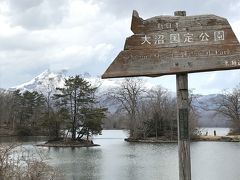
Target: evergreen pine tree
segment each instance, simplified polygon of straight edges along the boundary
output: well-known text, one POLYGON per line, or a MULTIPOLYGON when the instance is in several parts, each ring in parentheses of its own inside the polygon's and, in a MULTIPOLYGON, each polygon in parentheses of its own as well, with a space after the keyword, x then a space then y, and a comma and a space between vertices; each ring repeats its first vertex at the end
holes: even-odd
POLYGON ((65 80, 65 88, 57 88, 60 92, 59 94, 55 94, 55 98, 56 100, 57 106, 63 108, 67 110, 69 117, 69 121, 71 128, 72 136, 72 140, 77 140, 77 132, 78 134, 78 138, 82 138, 85 134, 87 137, 92 134, 96 134, 101 132, 101 128, 102 120, 105 116, 104 111, 105 113, 106 109, 97 107, 96 104, 95 91, 96 93, 97 88, 91 86, 91 84, 79 76, 75 76, 65 80))

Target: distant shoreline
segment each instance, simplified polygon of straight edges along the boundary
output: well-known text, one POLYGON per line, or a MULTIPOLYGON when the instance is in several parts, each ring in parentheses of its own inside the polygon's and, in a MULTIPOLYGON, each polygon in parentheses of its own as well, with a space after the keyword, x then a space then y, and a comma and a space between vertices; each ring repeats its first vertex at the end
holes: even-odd
POLYGON ((240 142, 240 135, 228 135, 224 136, 198 136, 192 139, 192 141, 210 141, 225 142, 240 142))
MULTIPOLYGON (((232 136, 198 136, 191 139, 191 142, 205 141, 220 142, 240 142, 240 135, 236 135, 232 136)), ((125 141, 129 142, 146 143, 176 143, 179 141, 175 140, 168 140, 164 138, 165 139, 158 139, 152 138, 140 139, 126 138, 125 141)))

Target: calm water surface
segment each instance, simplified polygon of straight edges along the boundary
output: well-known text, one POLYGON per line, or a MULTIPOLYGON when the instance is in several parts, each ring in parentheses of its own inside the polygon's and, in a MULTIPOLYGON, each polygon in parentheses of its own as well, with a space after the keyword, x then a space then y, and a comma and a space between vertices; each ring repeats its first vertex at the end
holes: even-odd
MULTIPOLYGON (((49 163, 63 171, 66 179, 73 180, 178 180, 178 159, 177 144, 173 143, 167 144, 146 144, 128 143, 123 140, 127 135, 124 131, 115 131, 103 131, 103 135, 94 138, 94 142, 101 145, 100 147, 82 148, 44 148, 49 154, 50 158, 49 163)), ((195 142, 191 144, 192 179, 193 180, 240 180, 240 143, 206 142, 195 142)), ((25 141, 24 145, 31 149, 32 144, 40 143, 36 139, 32 141, 31 140, 25 141)), ((8 141, 2 138, 1 141, 8 141)))

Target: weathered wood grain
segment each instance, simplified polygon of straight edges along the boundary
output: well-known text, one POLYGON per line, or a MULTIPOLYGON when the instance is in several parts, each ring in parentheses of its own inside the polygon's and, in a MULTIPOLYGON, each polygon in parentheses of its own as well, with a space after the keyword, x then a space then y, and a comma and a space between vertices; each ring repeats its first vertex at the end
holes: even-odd
POLYGON ((152 77, 186 72, 191 73, 197 72, 212 71, 222 70, 239 69, 240 67, 240 45, 213 45, 209 46, 198 46, 198 48, 188 47, 168 48, 150 49, 146 51, 140 50, 125 50, 121 52, 114 61, 109 67, 101 78, 127 77, 138 76, 147 76, 152 77))
POLYGON ((103 75, 102 78, 132 77, 141 76, 147 76, 152 77, 172 74, 176 74, 177 90, 177 105, 178 133, 179 163, 179 180, 191 180, 190 142, 189 138, 188 105, 188 73, 223 70, 240 69, 240 47, 239 42, 234 33, 230 25, 226 19, 218 16, 212 15, 188 16, 183 11, 175 12, 175 16, 158 16, 144 20, 138 15, 137 11, 133 11, 131 29, 134 34, 126 39, 125 46, 103 75))
POLYGON ((131 37, 127 38, 125 44, 124 49, 116 58, 101 78, 127 77, 138 76, 148 76, 152 77, 171 74, 182 73, 188 72, 187 73, 222 70, 239 69, 240 67, 240 45, 230 25, 226 19, 218 16, 212 15, 188 16, 158 16, 144 20, 139 17, 138 13, 134 10, 132 18, 132 23, 131 28, 134 33, 131 37))
POLYGON ((226 19, 218 16, 212 15, 188 16, 158 16, 148 19, 144 20, 139 17, 138 13, 134 10, 132 18, 132 23, 131 28, 134 33, 134 35, 126 39, 125 46, 124 50, 139 49, 157 48, 166 47, 187 46, 192 45, 200 45, 223 44, 237 44, 239 43, 230 25, 226 19), (170 35, 172 36, 176 34, 179 41, 171 41, 170 35), (218 39, 217 37, 221 31, 225 37, 218 39), (146 35, 148 42, 143 43, 145 35, 146 35), (188 42, 186 38, 190 38, 188 42))
MULTIPOLYGON (((191 166, 190 149, 190 145, 189 124, 189 111, 188 84, 188 74, 186 73, 176 74, 176 78, 177 98, 177 113, 178 133, 178 146, 179 166, 179 180, 191 180, 191 166)), ((178 12, 174 12, 175 16, 186 16, 186 12, 184 11, 176 11, 178 12)))
POLYGON ((189 117, 188 119, 189 114, 188 91, 188 76, 187 72, 182 74, 177 74, 176 77, 177 97, 177 112, 178 132, 178 144, 179 164, 179 180, 191 180, 191 169, 190 150, 190 146, 189 125, 189 117))
POLYGON ((238 41, 233 33, 233 31, 229 28, 221 26, 218 31, 214 29, 209 29, 205 28, 205 30, 200 30, 196 29, 192 30, 185 31, 187 30, 177 30, 179 31, 169 30, 160 32, 156 31, 154 32, 150 32, 146 35, 148 39, 151 44, 147 43, 142 44, 144 41, 145 34, 137 34, 127 38, 124 48, 124 50, 140 49, 144 50, 143 49, 147 51, 149 49, 155 48, 170 47, 193 46, 203 45, 222 44, 238 44, 238 41), (220 32, 223 31, 224 33, 224 40, 217 40, 219 41, 214 40, 214 33, 216 32, 220 32), (170 35, 177 35, 179 36, 179 40, 180 42, 171 43, 170 35), (209 39, 207 40, 209 41, 202 41, 201 37, 202 33, 206 33, 209 37, 204 37, 209 39), (191 42, 184 42, 188 35, 192 36, 191 38, 191 42))

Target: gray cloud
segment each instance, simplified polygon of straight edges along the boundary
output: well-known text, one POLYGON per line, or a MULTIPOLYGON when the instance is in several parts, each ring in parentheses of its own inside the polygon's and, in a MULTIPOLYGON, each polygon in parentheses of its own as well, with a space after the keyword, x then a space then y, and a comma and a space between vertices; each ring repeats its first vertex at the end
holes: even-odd
MULTIPOLYGON (((240 5, 239 0, 210 0, 206 1, 186 0, 182 1, 178 0, 120 0, 47 0, 6 0, 8 9, 4 13, 0 13, 0 83, 0 87, 9 87, 17 85, 29 80, 43 71, 48 68, 55 70, 68 69, 70 74, 76 74, 84 72, 89 72, 95 75, 101 75, 117 55, 123 48, 126 38, 132 34, 130 30, 131 16, 132 10, 135 8, 144 19, 160 15, 173 15, 174 11, 179 10, 187 10, 187 15, 208 14, 215 14, 227 18, 230 22, 234 24, 235 32, 240 35, 239 23, 240 15, 239 9, 240 5)), ((204 93, 215 92, 221 89, 234 87, 239 81, 239 70, 218 73, 214 72, 210 73, 193 74, 189 75, 189 84, 190 88, 197 89, 197 93, 204 93)), ((175 89, 174 76, 164 76, 150 80, 161 85, 174 91, 175 89)))
POLYGON ((19 34, 21 35, 17 35, 9 37, 0 37, 0 51, 8 51, 12 52, 21 50, 26 51, 35 51, 41 49, 46 49, 52 46, 53 44, 53 42, 42 39, 40 39, 37 36, 28 34, 19 34))
POLYGON ((9 17, 11 18, 11 22, 13 26, 21 26, 27 29, 40 29, 49 27, 54 26, 60 23, 64 17, 65 13, 67 13, 67 1, 63 0, 12 0, 8 0, 9 10, 9 17))
POLYGON ((236 19, 240 16, 238 12, 239 8, 235 8, 239 6, 239 0, 221 0, 223 1, 215 0, 202 1, 188 0, 181 1, 177 0, 147 0, 149 1, 141 0, 120 0, 122 1, 116 0, 102 0, 100 1, 103 11, 114 14, 114 16, 123 17, 130 16, 133 9, 137 10, 142 15, 144 19, 154 16, 163 15, 161 14, 173 15, 174 11, 181 10, 187 10, 187 15, 210 14, 214 14, 230 18, 236 19))
POLYGON ((44 0, 20 0, 22 1, 16 0, 8 0, 9 5, 11 8, 12 9, 18 12, 22 12, 35 7, 40 5, 44 0))

